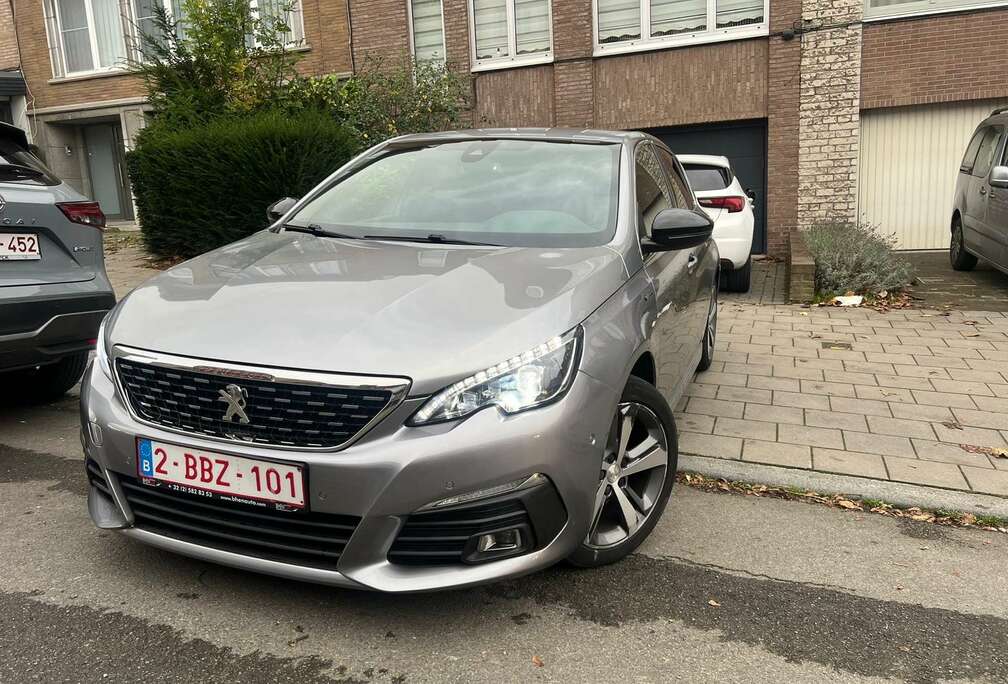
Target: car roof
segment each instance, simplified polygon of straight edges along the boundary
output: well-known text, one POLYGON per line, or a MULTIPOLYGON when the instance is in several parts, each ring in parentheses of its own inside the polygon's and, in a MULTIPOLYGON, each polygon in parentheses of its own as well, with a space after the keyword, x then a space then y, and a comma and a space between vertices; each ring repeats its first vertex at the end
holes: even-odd
POLYGON ((989 116, 982 121, 980 125, 1001 124, 1008 124, 1008 107, 1003 107, 1005 106, 994 109, 989 116))
POLYGON ((682 164, 701 164, 726 168, 730 168, 730 162, 726 157, 717 155, 687 154, 678 154, 677 157, 682 164))
POLYGON ((551 128, 494 128, 472 129, 432 133, 422 133, 405 135, 389 140, 387 144, 393 147, 479 140, 509 139, 594 144, 627 144, 650 137, 642 132, 632 131, 617 131, 553 127, 551 128))

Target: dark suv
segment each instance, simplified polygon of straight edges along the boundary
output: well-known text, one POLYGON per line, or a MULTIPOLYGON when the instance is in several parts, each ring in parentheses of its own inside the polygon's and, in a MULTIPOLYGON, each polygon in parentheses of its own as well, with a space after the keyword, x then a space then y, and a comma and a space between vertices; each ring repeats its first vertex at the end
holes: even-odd
POLYGON ((0 122, 0 386, 3 397, 18 396, 34 399, 56 398, 75 385, 83 373, 102 318, 116 301, 104 268, 102 242, 105 218, 98 206, 60 180, 31 152, 24 131, 0 122))
POLYGON ((958 173, 951 220, 950 261, 955 270, 970 270, 976 265, 978 257, 982 257, 1000 270, 1008 272, 1008 141, 1008 106, 996 110, 978 126, 968 145, 958 173))

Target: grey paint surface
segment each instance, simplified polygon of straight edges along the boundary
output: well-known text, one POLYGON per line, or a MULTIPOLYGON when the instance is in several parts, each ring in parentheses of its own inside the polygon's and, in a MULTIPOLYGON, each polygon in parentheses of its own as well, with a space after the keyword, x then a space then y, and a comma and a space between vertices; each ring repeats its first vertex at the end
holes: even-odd
MULTIPOLYGON (((0 180, 0 234, 29 234, 37 237, 41 258, 36 260, 0 260, 0 371, 17 366, 56 361, 60 356, 40 351, 39 347, 60 345, 67 346, 66 352, 77 352, 88 347, 87 341, 94 338, 100 318, 115 300, 112 289, 105 273, 103 261, 102 231, 94 227, 70 222, 57 206, 57 202, 83 202, 88 200, 65 183, 45 185, 32 182, 0 180), (23 316, 34 313, 24 306, 58 307, 59 313, 40 320, 33 314, 26 321, 23 316), (80 301, 81 305, 52 303, 80 301), (95 306, 96 299, 103 300, 100 307, 95 306)), ((0 123, 0 138, 25 146, 24 132, 0 123)))
POLYGON ((1008 272, 1008 195, 1008 189, 992 186, 990 182, 991 173, 996 166, 1008 166, 1008 112, 990 116, 978 126, 977 133, 993 127, 1001 131, 993 156, 993 162, 984 175, 976 175, 961 168, 958 171, 951 215, 961 218, 965 247, 968 252, 985 259, 1001 270, 1008 272))
POLYGON ((576 571, 560 565, 535 575, 479 588, 428 595, 390 596, 290 582, 152 550, 91 526, 85 511, 86 482, 77 445, 76 405, 71 398, 58 404, 28 408, 6 405, 0 413, 0 555, 14 559, 0 576, 0 681, 296 681, 417 682, 524 681, 761 682, 1004 681, 1008 676, 1003 646, 1008 620, 1002 568, 1008 561, 1008 536, 943 528, 795 503, 703 493, 677 486, 665 518, 635 556, 601 571, 576 571))
MULTIPOLYGON (((605 440, 632 366, 643 353, 652 354, 659 391, 674 406, 697 365, 716 280, 717 248, 711 240, 693 248, 642 255, 634 185, 635 147, 660 144, 644 134, 520 129, 413 136, 388 142, 340 170, 301 201, 308 201, 331 183, 389 147, 493 137, 621 145, 618 216, 610 244, 584 249, 498 248, 337 239, 271 229, 179 265, 131 292, 112 314, 106 335, 113 357, 126 347, 244 365, 252 369, 284 368, 409 379, 413 397, 346 449, 335 453, 281 450, 258 444, 225 443, 139 423, 130 415, 112 381, 96 364, 85 376, 81 419, 102 425, 104 443, 86 445, 87 453, 113 475, 136 473, 136 436, 213 451, 307 464, 310 475, 309 507, 313 511, 354 515, 364 518, 339 561, 339 572, 327 573, 249 559, 128 530, 127 534, 182 553, 281 575, 336 584, 356 583, 384 591, 415 591, 468 585, 531 572, 569 556, 588 531, 605 440), (555 485, 569 516, 566 525, 546 547, 519 557, 473 566, 410 567, 389 563, 386 554, 406 515, 445 496, 499 485, 533 473, 544 473, 555 485), (414 428, 403 425, 426 395, 579 326, 584 329, 583 352, 571 390, 557 403, 509 416, 490 408, 453 423, 414 428)), ((95 506, 96 516, 108 526, 111 515, 95 506)), ((130 512, 123 506, 120 527, 130 525, 130 512)))

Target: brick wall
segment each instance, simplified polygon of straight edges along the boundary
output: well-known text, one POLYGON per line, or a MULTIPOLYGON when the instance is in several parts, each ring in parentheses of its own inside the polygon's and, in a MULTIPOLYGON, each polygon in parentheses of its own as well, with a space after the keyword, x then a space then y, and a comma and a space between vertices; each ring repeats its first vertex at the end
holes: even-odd
POLYGON ((767 116, 767 89, 768 43, 766 39, 753 39, 638 53, 595 59, 595 126, 602 128, 640 128, 758 118, 767 116))
POLYGON ((802 51, 800 68, 799 145, 797 213, 799 227, 805 228, 819 220, 855 220, 857 213, 857 181, 859 140, 860 62, 862 30, 863 0, 804 0, 802 9, 805 32, 801 38, 802 51))
POLYGON ((554 119, 554 71, 551 65, 485 72, 477 75, 475 81, 476 103, 476 126, 487 127, 552 126, 554 119))
POLYGON ((797 224, 799 103, 800 83, 801 42, 797 39, 786 40, 778 34, 794 25, 801 15, 801 0, 773 0, 770 9, 770 30, 774 35, 768 42, 767 89, 767 253, 776 256, 786 256, 789 250, 788 237, 797 224))
POLYGON ((19 59, 16 39, 14 31, 14 24, 9 3, 4 0, 0 0, 0 71, 19 67, 19 59))
POLYGON ((1008 36, 1008 7, 957 14, 941 14, 896 21, 870 23, 865 25, 863 39, 861 85, 861 105, 863 109, 974 99, 1008 97, 1008 51, 1005 47, 1008 36))
POLYGON ((406 0, 356 0, 351 3, 351 23, 353 39, 353 56, 355 64, 359 69, 370 57, 386 60, 400 60, 409 52, 409 39, 406 0))

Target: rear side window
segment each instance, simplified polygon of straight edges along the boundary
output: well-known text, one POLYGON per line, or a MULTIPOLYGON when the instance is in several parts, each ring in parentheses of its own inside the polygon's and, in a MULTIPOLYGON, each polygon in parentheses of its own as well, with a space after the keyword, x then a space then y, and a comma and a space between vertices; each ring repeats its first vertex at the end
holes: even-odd
POLYGON ((639 144, 636 149, 635 184, 639 221, 639 230, 642 237, 651 236, 651 228, 655 217, 663 210, 673 208, 672 194, 667 186, 666 179, 650 145, 644 144, 639 144))
POLYGON ((682 208, 693 208, 694 204, 693 196, 680 172, 677 164, 672 154, 661 147, 654 146, 654 149, 665 172, 671 183, 671 189, 677 207, 682 208))
POLYGON ((692 187, 695 192, 704 191, 722 190, 728 187, 732 180, 730 170, 723 167, 698 164, 684 164, 685 171, 692 187))
POLYGON ((973 167, 972 174, 978 177, 983 177, 987 175, 993 165, 994 161, 1001 139, 1004 129, 998 125, 987 129, 980 143, 975 163, 973 167))
POLYGON ((960 166, 960 170, 967 173, 971 173, 977 156, 977 152, 987 130, 987 128, 982 128, 975 133, 967 148, 960 166))
POLYGON ((50 186, 61 184, 60 179, 47 168, 43 162, 30 152, 13 141, 0 138, 0 183, 19 183, 50 186))

